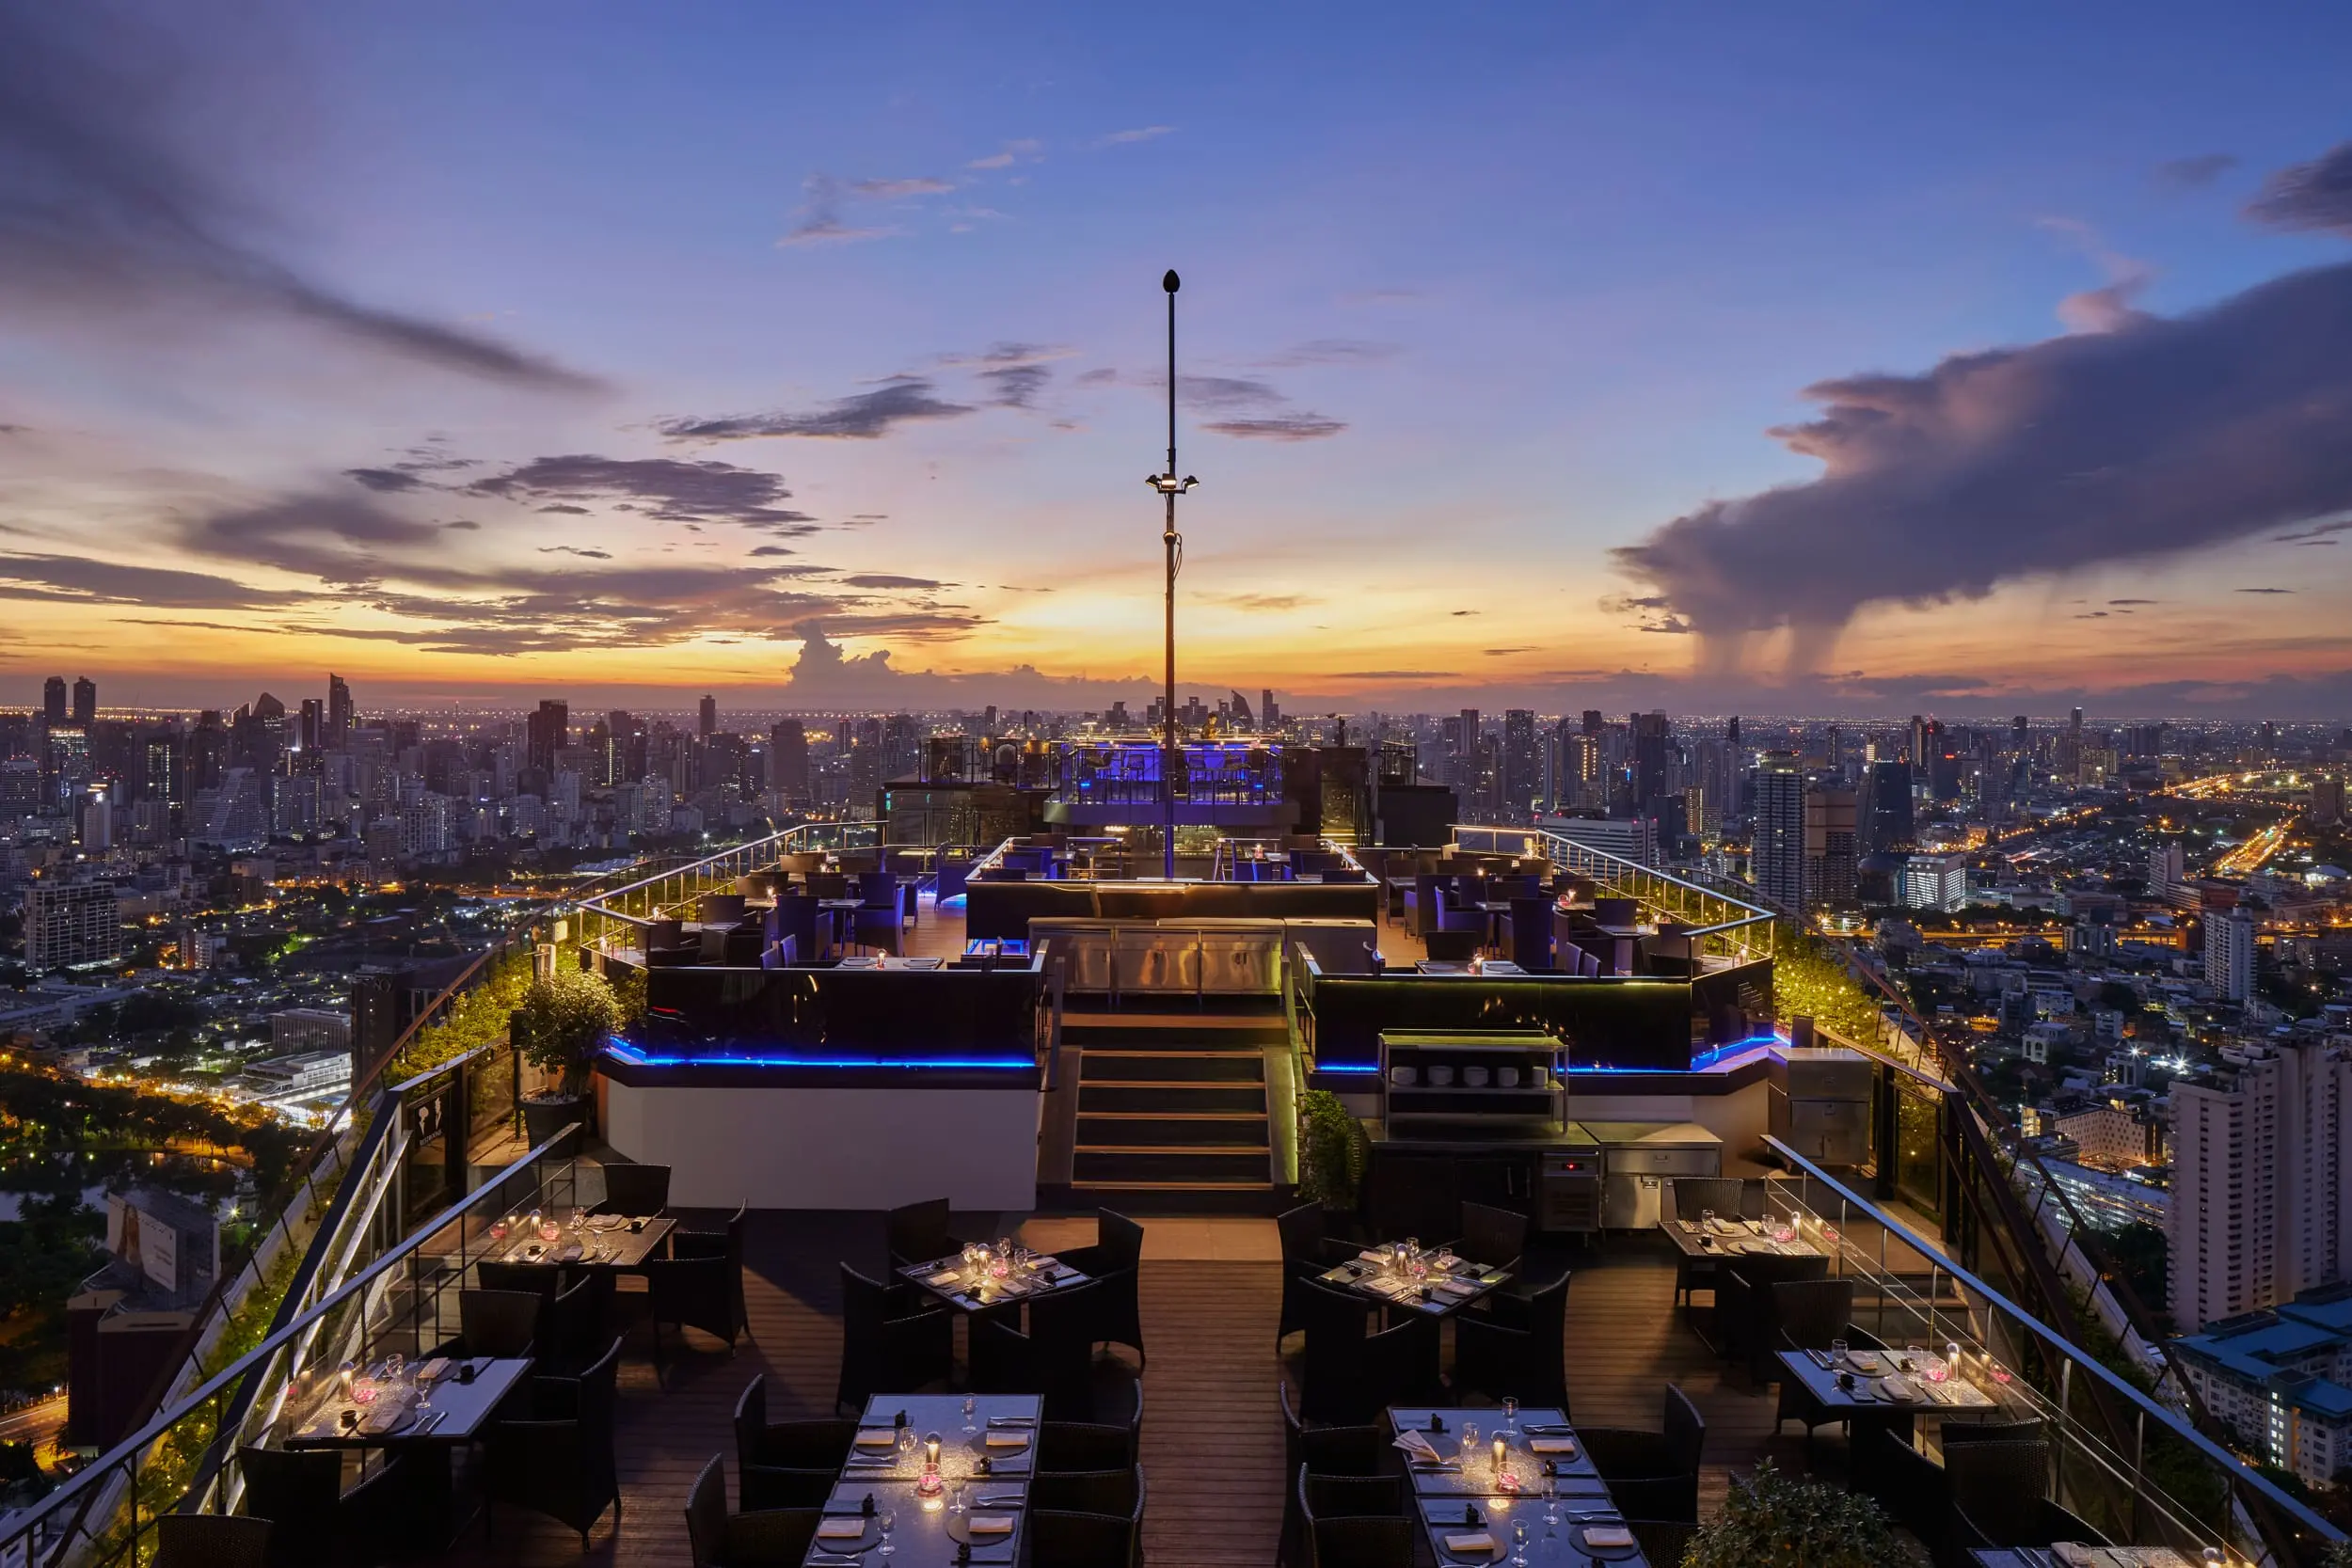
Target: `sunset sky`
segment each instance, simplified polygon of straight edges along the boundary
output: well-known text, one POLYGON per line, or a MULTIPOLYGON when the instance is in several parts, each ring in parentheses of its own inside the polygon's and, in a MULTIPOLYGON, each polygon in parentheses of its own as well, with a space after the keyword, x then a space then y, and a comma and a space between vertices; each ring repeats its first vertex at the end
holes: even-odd
POLYGON ((219 705, 351 679, 365 704, 569 698, 677 706, 707 689, 747 707, 1141 705, 1159 665, 1159 504, 1141 483, 1164 459, 1164 268, 1181 270, 1181 467, 1203 482, 1181 505, 1183 689, 1275 687, 1294 707, 1801 710, 2352 712, 2352 11, 2236 6, 886 7, 544 4, 79 6, 0 0, 0 707, 32 705, 44 674, 94 676, 107 702, 219 705))

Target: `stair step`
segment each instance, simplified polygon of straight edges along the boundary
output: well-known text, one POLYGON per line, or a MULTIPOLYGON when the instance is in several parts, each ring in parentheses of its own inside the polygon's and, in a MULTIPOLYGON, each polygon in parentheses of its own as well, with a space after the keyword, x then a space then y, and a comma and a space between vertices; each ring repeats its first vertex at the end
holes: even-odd
POLYGON ((1188 1083, 1156 1084, 1081 1082, 1078 1107, 1081 1114, 1110 1113, 1193 1116, 1211 1113, 1248 1116, 1263 1122, 1267 1111, 1265 1086, 1256 1084, 1226 1085, 1188 1083))
POLYGON ((1103 1148, 1081 1147, 1073 1153, 1073 1184, 1113 1182, 1196 1183, 1271 1183, 1270 1158, 1267 1150, 1199 1150, 1168 1148, 1103 1148))
POLYGON ((1161 1084, 1189 1082, 1263 1085, 1264 1076, 1263 1056, 1256 1053, 1114 1050, 1086 1047, 1081 1055, 1081 1080, 1087 1083, 1123 1081, 1161 1084))
POLYGON ((1082 1111, 1077 1119, 1076 1147, 1083 1148, 1215 1147, 1224 1148, 1261 1150, 1267 1148, 1266 1125, 1263 1116, 1213 1114, 1196 1117, 1159 1113, 1092 1114, 1082 1111))

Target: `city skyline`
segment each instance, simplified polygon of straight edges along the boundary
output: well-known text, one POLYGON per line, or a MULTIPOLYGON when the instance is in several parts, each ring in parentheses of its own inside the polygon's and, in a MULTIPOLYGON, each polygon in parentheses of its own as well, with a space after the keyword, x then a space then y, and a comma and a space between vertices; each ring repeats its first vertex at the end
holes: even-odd
POLYGON ((2134 13, 2131 50, 2091 13, 1964 26, 1915 16, 1829 26, 1560 13, 1451 31, 1407 16, 1339 39, 1277 17, 1252 55, 1211 59, 1185 84, 1136 83, 1123 22, 989 32, 946 11, 908 31, 839 17, 627 18, 569 31, 534 9, 250 19, 130 6, 75 20, 8 7, 0 81, 27 110, 0 129, 0 680, 28 694, 61 664, 126 703, 197 709, 341 671, 381 705, 691 707, 702 691, 755 711, 1138 708, 1156 685, 1157 507, 1138 481, 1159 457, 1158 273, 1184 271, 1184 461, 1199 474, 1179 594, 1181 690, 1279 689, 1293 712, 1529 708, 2005 717, 2013 712, 2329 721, 2352 713, 2342 431, 2352 161, 2333 90, 2352 31, 2324 24, 2285 62, 2252 21, 2134 13), (2001 114, 1957 88, 1998 76, 2001 114), (174 91, 131 90, 161 60, 174 91))

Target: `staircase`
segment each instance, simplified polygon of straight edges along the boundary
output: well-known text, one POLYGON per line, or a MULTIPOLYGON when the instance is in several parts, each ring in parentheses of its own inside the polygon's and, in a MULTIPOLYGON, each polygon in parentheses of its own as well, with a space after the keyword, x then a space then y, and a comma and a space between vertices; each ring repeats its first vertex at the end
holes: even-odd
MULTIPOLYGON (((1274 1122, 1278 1091, 1266 1079, 1267 1047, 1286 1045, 1285 1023, 1279 1018, 1128 1013, 1065 1018, 1064 1038, 1081 1050, 1071 1190, 1074 1203, 1164 1212, 1272 1212, 1277 1193, 1274 1122)), ((1286 1094, 1279 1109, 1288 1116, 1286 1094)))

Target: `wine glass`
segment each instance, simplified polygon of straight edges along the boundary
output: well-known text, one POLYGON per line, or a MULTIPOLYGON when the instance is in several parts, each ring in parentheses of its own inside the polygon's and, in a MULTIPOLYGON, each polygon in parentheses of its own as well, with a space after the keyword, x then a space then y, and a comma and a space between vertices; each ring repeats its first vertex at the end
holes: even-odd
POLYGON ((967 1512, 967 1484, 960 1481, 953 1483, 950 1489, 946 1512, 952 1515, 961 1515, 967 1512))
POLYGON ((963 1418, 961 1430, 967 1433, 976 1431, 977 1398, 966 1396, 961 1402, 961 1411, 963 1418))
POLYGON ((1557 1478, 1553 1467, 1546 1465, 1542 1479, 1542 1492, 1544 1502, 1543 1520, 1549 1527, 1556 1527, 1560 1522, 1557 1478))
POLYGON ((1512 1562, 1521 1568, 1528 1563, 1527 1548, 1528 1531, 1524 1519, 1517 1519, 1513 1525, 1513 1538, 1515 1548, 1512 1562))
POLYGON ((1479 1452, 1478 1446, 1479 1430, 1474 1422, 1464 1421, 1460 1430, 1460 1449, 1463 1466, 1466 1473, 1479 1452))
POLYGON ((897 1549, 891 1538, 896 1520, 894 1510, 884 1510, 874 1515, 882 1538, 878 1553, 884 1557, 894 1555, 897 1549))
POLYGON ((1510 1432, 1516 1433, 1518 1430, 1518 1402, 1515 1397, 1505 1395, 1501 1402, 1506 1429, 1510 1432))

